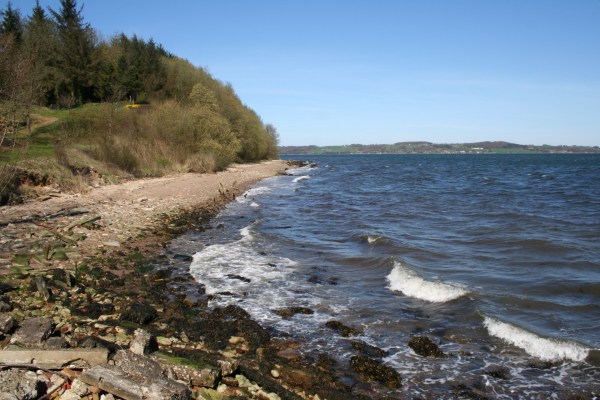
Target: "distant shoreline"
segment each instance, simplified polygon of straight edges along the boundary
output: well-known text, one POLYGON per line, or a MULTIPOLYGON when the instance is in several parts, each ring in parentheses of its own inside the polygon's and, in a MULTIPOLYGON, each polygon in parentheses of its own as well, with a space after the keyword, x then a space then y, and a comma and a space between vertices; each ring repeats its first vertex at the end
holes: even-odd
POLYGON ((393 144, 373 144, 367 145, 357 144, 334 146, 279 146, 280 155, 342 155, 365 154, 600 154, 600 146, 576 146, 524 145, 499 141, 489 142, 464 143, 456 144, 437 144, 429 142, 401 142, 393 144))

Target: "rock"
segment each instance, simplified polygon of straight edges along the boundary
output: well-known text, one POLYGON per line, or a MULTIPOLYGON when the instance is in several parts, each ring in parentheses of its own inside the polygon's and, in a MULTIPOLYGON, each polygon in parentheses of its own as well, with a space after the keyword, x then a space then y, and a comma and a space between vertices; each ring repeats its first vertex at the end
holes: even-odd
POLYGON ((41 350, 23 349, 15 350, 5 349, 0 352, 0 363, 9 364, 33 364, 41 368, 54 369, 61 369, 68 366, 83 367, 88 367, 101 364, 105 364, 108 360, 108 349, 74 349, 52 350, 41 350))
POLYGON ((408 345, 412 348, 415 353, 424 357, 448 358, 447 357, 438 346, 431 341, 428 337, 422 336, 415 336, 409 341, 408 345))
POLYGON ((29 348, 38 348, 42 347, 44 340, 51 334, 54 325, 52 319, 41 317, 36 318, 30 318, 25 320, 20 328, 15 332, 10 343, 29 348))
POLYGON ((357 335, 362 333, 361 331, 347 326, 338 321, 328 321, 325 325, 325 326, 338 332, 341 336, 348 337, 357 335))
POLYGON ((297 369, 284 369, 280 371, 280 376, 282 380, 291 386, 302 388, 304 390, 308 390, 312 388, 316 382, 317 384, 319 379, 306 371, 297 369))
POLYGON ((158 345, 155 337, 146 331, 141 329, 137 329, 134 333, 134 336, 130 344, 129 350, 134 353, 140 355, 146 355, 157 350, 158 350, 158 345))
POLYGON ((389 353, 377 347, 368 344, 362 341, 352 341, 351 344, 353 349, 361 355, 372 358, 381 358, 387 356, 389 353))
POLYGON ((65 391, 60 397, 61 400, 80 400, 81 396, 80 396, 70 389, 69 389, 65 391))
POLYGON ((12 315, 8 314, 0 314, 0 333, 3 334, 10 334, 16 326, 16 321, 14 317, 12 315))
POLYGON ((279 315, 283 318, 289 318, 296 314, 301 314, 310 315, 315 313, 312 309, 304 307, 287 307, 289 308, 277 309, 271 310, 275 313, 279 315))
POLYGON ((143 325, 145 325, 153 321, 158 315, 156 309, 146 302, 142 301, 140 302, 136 302, 129 304, 121 314, 121 320, 124 320, 137 323, 143 325))
POLYGON ((251 281, 251 279, 239 275, 233 274, 227 274, 226 277, 230 279, 239 280, 246 283, 250 283, 251 281))
POLYGON ((81 397, 82 397, 90 393, 89 386, 83 382, 79 379, 74 379, 72 382, 71 386, 71 390, 76 394, 81 397))
POLYGON ((277 352, 277 356, 278 356, 285 359, 289 361, 296 361, 302 359, 302 354, 298 349, 288 348, 277 352))
POLYGON ((44 348, 47 349, 64 349, 69 347, 69 345, 67 341, 62 337, 49 337, 44 344, 44 348))
POLYGON ((511 375, 509 369, 506 367, 498 365, 489 365, 484 371, 485 374, 492 377, 503 380, 509 380, 511 379, 511 375))
POLYGON ((200 369, 184 366, 173 366, 170 368, 178 381, 187 382, 190 386, 195 386, 211 388, 215 388, 220 376, 220 370, 212 368, 204 368, 200 369))
POLYGON ((11 309, 13 309, 11 305, 4 301, 0 301, 0 312, 8 312, 13 310, 11 309))
POLYGON ((148 379, 152 380, 162 376, 162 369, 159 363, 147 357, 123 350, 118 350, 113 358, 116 366, 122 371, 128 375, 135 378, 140 381, 148 380, 148 379))
POLYGON ((133 377, 122 371, 117 366, 97 366, 90 369, 84 370, 79 379, 90 386, 95 386, 109 393, 127 400, 187 400, 191 398, 191 394, 189 388, 184 384, 163 378, 157 379, 140 376, 133 377))
POLYGON ((7 399, 34 399, 39 397, 44 387, 44 385, 39 381, 36 372, 18 369, 9 369, 7 370, 0 371, 0 391, 3 395, 2 398, 7 399))
POLYGON ((218 360, 217 363, 220 367, 222 376, 228 376, 233 374, 238 370, 239 366, 239 362, 235 360, 231 359, 227 359, 229 360, 218 360))
POLYGON ((392 368, 383 364, 384 363, 362 356, 353 356, 350 361, 350 367, 362 377, 367 380, 378 382, 384 384, 391 389, 395 389, 401 386, 401 377, 399 373, 392 368))

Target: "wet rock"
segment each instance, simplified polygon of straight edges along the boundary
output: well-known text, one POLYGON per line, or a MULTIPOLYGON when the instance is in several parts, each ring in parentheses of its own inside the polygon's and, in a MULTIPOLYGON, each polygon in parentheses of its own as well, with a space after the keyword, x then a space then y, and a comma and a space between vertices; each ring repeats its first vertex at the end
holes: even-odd
POLYGON ((351 344, 353 349, 361 355, 372 358, 381 358, 387 356, 389 353, 377 347, 368 344, 362 341, 352 341, 351 344))
POLYGON ((383 364, 382 362, 363 356, 353 356, 350 361, 350 367, 364 379, 384 384, 390 389, 394 389, 400 387, 402 382, 400 374, 392 368, 383 364))
POLYGON ((133 339, 131 341, 129 350, 134 353, 140 355, 146 355, 157 350, 158 350, 158 345, 155 337, 146 331, 141 329, 137 329, 134 333, 133 339))
POLYGON ((25 320, 20 328, 16 332, 11 339, 11 343, 21 346, 31 348, 40 348, 45 340, 52 332, 54 325, 52 319, 41 317, 36 318, 29 318, 25 320))
POLYGON ((448 358, 446 354, 435 344, 427 337, 423 336, 416 336, 410 339, 408 344, 415 353, 424 357, 448 358))
POLYGON ((511 379, 511 375, 509 370, 507 367, 496 365, 489 365, 484 371, 485 374, 492 377, 503 380, 509 380, 511 379))
POLYGON ((239 280, 246 283, 250 283, 251 281, 251 279, 239 275, 233 274, 227 274, 226 277, 230 279, 239 280))
POLYGON ((186 262, 191 262, 193 261, 193 257, 188 255, 178 254, 176 254, 172 257, 176 260, 178 260, 186 262))
POLYGON ((304 307, 289 307, 287 308, 277 309, 271 310, 275 313, 279 315, 283 318, 289 318, 295 315, 296 314, 301 314, 310 315, 315 313, 312 309, 304 307))
POLYGON ((318 377, 315 376, 306 371, 298 369, 284 369, 279 372, 280 378, 287 384, 291 386, 300 388, 304 390, 308 390, 312 388, 316 382, 318 385, 318 377))
POLYGON ((328 321, 325 325, 325 326, 338 332, 341 336, 348 337, 355 336, 363 333, 362 332, 362 331, 347 326, 338 321, 328 321))
POLYGON ((142 301, 132 303, 125 307, 125 308, 121 315, 121 320, 133 322, 143 325, 145 325, 153 321, 157 316, 157 310, 146 302, 142 301))
POLYGON ((288 348, 277 352, 277 356, 285 359, 289 361, 296 361, 302 359, 303 356, 301 352, 297 349, 292 348, 288 348))
POLYGON ((0 314, 0 334, 10 334, 17 325, 15 318, 12 315, 8 314, 0 314))

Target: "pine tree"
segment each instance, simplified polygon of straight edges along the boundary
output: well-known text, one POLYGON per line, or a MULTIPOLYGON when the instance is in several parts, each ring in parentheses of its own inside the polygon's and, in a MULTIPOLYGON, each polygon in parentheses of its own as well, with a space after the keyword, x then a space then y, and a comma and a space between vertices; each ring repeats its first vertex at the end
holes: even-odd
POLYGON ((54 25, 44 10, 36 0, 36 4, 32 11, 32 13, 25 25, 25 30, 23 44, 23 50, 29 54, 32 60, 33 68, 33 78, 37 86, 42 104, 52 104, 56 103, 56 95, 55 91, 56 81, 58 75, 57 64, 58 64, 57 55, 59 44, 54 25))
POLYGON ((94 40, 94 34, 89 24, 84 22, 82 14, 82 7, 78 9, 76 0, 61 0, 61 11, 50 10, 54 19, 60 44, 58 63, 63 77, 59 83, 59 92, 62 97, 62 105, 71 105, 80 104, 93 98, 93 87, 92 83, 94 40))
POLYGON ((10 1, 9 1, 6 9, 2 13, 2 20, 0 24, 0 33, 4 34, 8 34, 12 35, 14 40, 15 44, 19 45, 22 39, 23 33, 23 26, 21 17, 18 9, 13 9, 10 1))

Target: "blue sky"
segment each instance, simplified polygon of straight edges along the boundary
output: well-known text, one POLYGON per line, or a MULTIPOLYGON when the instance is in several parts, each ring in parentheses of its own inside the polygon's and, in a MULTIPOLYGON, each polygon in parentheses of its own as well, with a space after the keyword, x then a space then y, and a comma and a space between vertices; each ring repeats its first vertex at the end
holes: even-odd
MULTIPOLYGON (((155 40, 172 53, 207 69, 215 78, 232 84, 242 101, 256 111, 264 121, 274 124, 279 131, 282 145, 317 145, 385 143, 420 140, 444 143, 503 140, 524 144, 600 145, 600 0, 339 0, 221 0, 217 1, 177 0, 168 2, 156 0, 82 0, 85 19, 105 37, 121 32, 155 40)), ((28 16, 35 0, 13 0, 12 5, 28 16)), ((59 9, 59 0, 41 0, 39 4, 59 9)))

